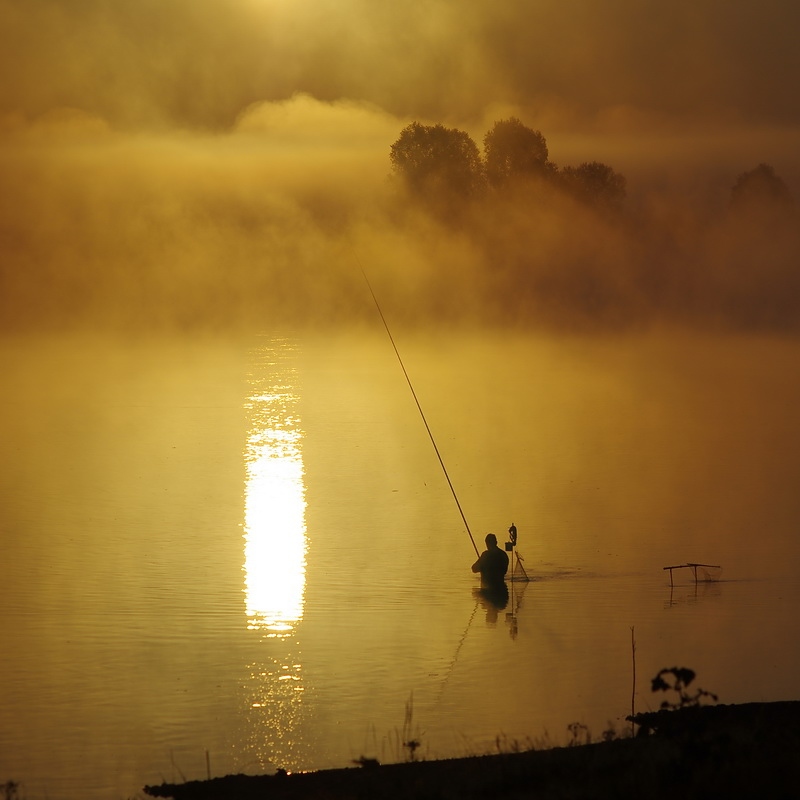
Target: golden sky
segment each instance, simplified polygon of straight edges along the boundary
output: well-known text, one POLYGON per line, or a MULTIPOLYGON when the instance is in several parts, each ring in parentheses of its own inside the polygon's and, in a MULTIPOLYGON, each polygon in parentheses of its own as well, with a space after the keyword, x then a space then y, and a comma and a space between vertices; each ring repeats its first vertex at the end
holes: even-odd
MULTIPOLYGON (((390 145, 412 120, 466 129, 479 145, 494 121, 514 115, 546 136, 552 160, 561 166, 600 159, 627 177, 629 198, 662 224, 669 218, 670 239, 680 241, 695 219, 724 206, 736 176, 764 161, 772 165, 796 196, 800 196, 800 49, 796 45, 800 7, 794 0, 677 0, 669 4, 647 0, 432 0, 428 2, 352 0, 0 0, 0 177, 5 188, 0 204, 6 325, 106 309, 113 298, 126 298, 127 310, 154 300, 153 324, 172 316, 171 302, 179 297, 185 324, 207 316, 210 297, 222 322, 233 316, 219 311, 264 294, 294 297, 293 309, 342 302, 353 260, 342 253, 352 245, 372 266, 378 261, 396 283, 430 267, 480 270, 487 256, 448 232, 401 228, 376 211, 385 198, 390 145), (334 292, 321 288, 333 272, 341 277, 334 292)), ((553 216, 537 219, 537 243, 550 243, 541 256, 554 260, 573 239, 553 216)), ((625 282, 636 257, 629 241, 613 283, 625 282)), ((586 253, 573 252, 566 263, 576 263, 598 248, 587 246, 586 253)), ((713 242, 717 261, 732 250, 713 242)))
POLYGON ((0 52, 3 76, 0 110, 33 118, 59 107, 76 107, 125 128, 159 125, 226 130, 251 103, 283 100, 300 91, 324 101, 347 99, 374 104, 395 116, 453 121, 480 120, 492 106, 516 106, 535 116, 575 125, 627 115, 656 121, 746 123, 778 127, 800 125, 800 100, 795 90, 800 74, 800 50, 796 45, 800 8, 791 0, 725 0, 674 0, 668 4, 647 0, 491 0, 376 3, 363 0, 1 0, 0 52))

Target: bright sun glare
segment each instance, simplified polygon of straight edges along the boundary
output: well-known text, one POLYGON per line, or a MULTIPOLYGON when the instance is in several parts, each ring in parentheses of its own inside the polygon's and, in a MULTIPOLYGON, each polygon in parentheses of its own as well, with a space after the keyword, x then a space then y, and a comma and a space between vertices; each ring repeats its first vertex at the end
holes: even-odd
POLYGON ((247 471, 245 495, 245 581, 246 611, 250 627, 265 630, 269 636, 288 636, 302 616, 305 584, 306 544, 304 471, 300 446, 303 435, 293 409, 298 399, 291 386, 274 381, 285 381, 288 376, 275 374, 276 352, 259 353, 259 364, 269 368, 251 377, 251 393, 247 407, 250 413, 250 427, 245 454, 247 471))

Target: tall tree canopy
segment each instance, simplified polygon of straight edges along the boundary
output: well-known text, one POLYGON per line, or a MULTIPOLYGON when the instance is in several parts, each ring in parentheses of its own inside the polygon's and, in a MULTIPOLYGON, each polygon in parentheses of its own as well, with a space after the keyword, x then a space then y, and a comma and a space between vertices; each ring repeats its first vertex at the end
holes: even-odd
POLYGON ((401 176, 412 190, 418 193, 440 196, 444 193, 459 196, 472 196, 480 190, 483 180, 483 170, 479 151, 475 143, 466 132, 445 127, 440 124, 428 126, 415 122, 405 128, 391 148, 390 158, 394 172, 401 176))
POLYGON ((496 122, 493 127, 484 137, 484 151, 486 174, 491 184, 499 185, 515 177, 523 177, 544 173, 548 163, 548 150, 545 138, 540 132, 527 127, 516 117, 496 122))

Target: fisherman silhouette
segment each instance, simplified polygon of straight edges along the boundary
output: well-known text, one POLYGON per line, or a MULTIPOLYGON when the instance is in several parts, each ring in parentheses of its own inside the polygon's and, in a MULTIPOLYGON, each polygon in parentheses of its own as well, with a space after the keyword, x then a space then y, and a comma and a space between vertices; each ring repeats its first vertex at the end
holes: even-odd
POLYGON ((506 552, 498 547, 496 537, 492 532, 485 536, 486 549, 471 567, 473 573, 481 573, 481 587, 485 589, 498 589, 505 586, 505 577, 509 564, 509 558, 506 552))

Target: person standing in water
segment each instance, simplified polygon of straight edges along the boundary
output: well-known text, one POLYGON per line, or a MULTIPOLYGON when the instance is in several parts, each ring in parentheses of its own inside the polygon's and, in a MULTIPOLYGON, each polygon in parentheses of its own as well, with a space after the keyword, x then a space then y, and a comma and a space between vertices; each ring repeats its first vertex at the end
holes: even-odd
POLYGON ((498 547, 496 537, 492 532, 485 536, 486 549, 472 566, 472 573, 481 573, 481 584, 483 588, 495 589, 504 586, 506 573, 509 565, 509 558, 506 552, 498 547))

